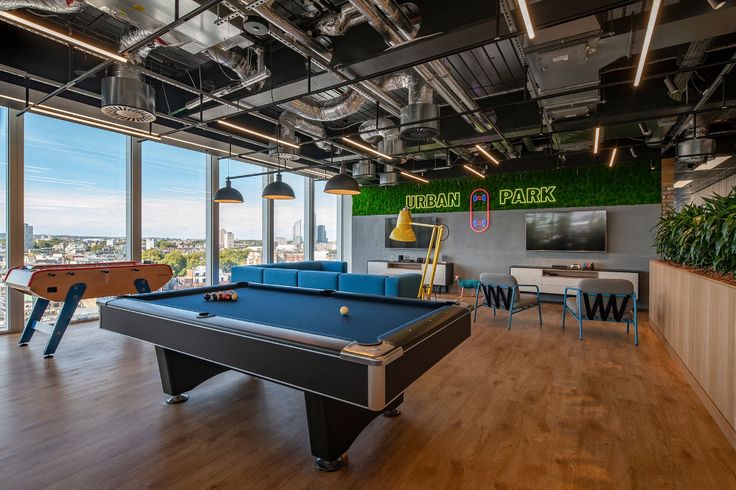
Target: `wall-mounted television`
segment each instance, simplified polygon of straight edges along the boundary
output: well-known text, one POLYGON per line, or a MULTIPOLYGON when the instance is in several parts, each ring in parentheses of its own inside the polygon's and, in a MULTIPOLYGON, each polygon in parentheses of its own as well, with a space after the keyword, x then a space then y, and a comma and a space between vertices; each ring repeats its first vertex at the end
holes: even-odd
MULTIPOLYGON (((415 226, 413 227, 417 240, 414 242, 403 242, 391 240, 389 236, 395 227, 397 222, 397 218, 385 218, 385 248, 400 248, 423 249, 427 249, 431 240, 432 228, 415 226)), ((421 223, 434 225, 437 224, 437 217, 412 217, 412 221, 416 223, 421 223)))
POLYGON ((526 250, 531 251, 601 252, 605 252, 607 248, 607 215, 605 210, 585 211, 526 212, 526 250))

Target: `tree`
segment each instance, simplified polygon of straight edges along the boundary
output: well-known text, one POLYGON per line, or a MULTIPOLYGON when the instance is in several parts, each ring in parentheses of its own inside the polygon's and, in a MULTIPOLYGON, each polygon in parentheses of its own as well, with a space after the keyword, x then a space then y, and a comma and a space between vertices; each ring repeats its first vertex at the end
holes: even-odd
POLYGON ((187 255, 186 256, 186 269, 193 269, 198 266, 202 266, 205 265, 205 256, 203 251, 199 251, 197 252, 193 252, 187 255))
POLYGON ((143 261, 155 263, 160 263, 164 256, 161 250, 157 249, 149 249, 142 252, 142 256, 141 257, 143 261))
POLYGON ((166 264, 170 266, 175 276, 181 276, 185 273, 186 269, 187 261, 185 256, 178 250, 173 250, 168 253, 161 259, 160 263, 166 264))
POLYGON ((170 248, 174 248, 175 244, 171 241, 167 240, 159 240, 157 244, 158 248, 164 248, 162 249, 170 248))
POLYGON ((249 252, 247 249, 234 249, 230 248, 221 250, 220 255, 220 268, 226 273, 230 272, 233 266, 244 264, 248 256, 249 252))

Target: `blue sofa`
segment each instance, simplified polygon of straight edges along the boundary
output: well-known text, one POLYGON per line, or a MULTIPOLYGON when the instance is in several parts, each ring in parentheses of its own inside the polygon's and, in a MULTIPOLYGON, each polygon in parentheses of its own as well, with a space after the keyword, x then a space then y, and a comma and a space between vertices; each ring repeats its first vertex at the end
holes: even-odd
POLYGON ((412 273, 390 276, 347 273, 347 263, 336 261, 303 261, 305 262, 267 264, 248 266, 236 266, 232 268, 231 277, 232 282, 250 282, 299 287, 335 290, 358 293, 411 298, 416 297, 421 279, 421 275, 412 273))

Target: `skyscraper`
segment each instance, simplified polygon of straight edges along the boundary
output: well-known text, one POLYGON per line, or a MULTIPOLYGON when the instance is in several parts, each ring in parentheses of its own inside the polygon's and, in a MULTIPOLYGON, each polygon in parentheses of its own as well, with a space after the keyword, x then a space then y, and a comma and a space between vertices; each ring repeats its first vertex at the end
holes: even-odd
POLYGON ((30 250, 33 246, 33 242, 34 238, 33 237, 34 233, 33 230, 33 226, 28 224, 24 223, 24 250, 30 250))
POLYGON ((302 227, 302 220, 298 220, 293 224, 292 231, 292 243, 295 245, 299 245, 303 242, 302 227))
POLYGON ((328 243, 328 240, 325 225, 319 225, 317 226, 316 235, 316 243, 328 243))

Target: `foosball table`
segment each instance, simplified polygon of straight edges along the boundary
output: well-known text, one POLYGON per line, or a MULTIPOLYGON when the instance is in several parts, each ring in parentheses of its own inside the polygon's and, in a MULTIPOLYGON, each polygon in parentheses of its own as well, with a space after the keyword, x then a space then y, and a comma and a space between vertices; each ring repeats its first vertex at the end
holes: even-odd
POLYGON ((86 264, 70 264, 26 266, 11 268, 3 280, 10 289, 34 296, 34 305, 19 341, 20 346, 26 346, 36 331, 51 335, 43 354, 47 358, 53 356, 79 303, 82 299, 150 292, 158 289, 165 285, 172 277, 172 271, 169 265, 141 263, 129 261, 86 264), (58 317, 53 325, 40 322, 51 300, 63 303, 58 317))

